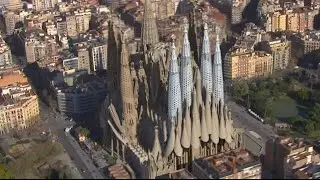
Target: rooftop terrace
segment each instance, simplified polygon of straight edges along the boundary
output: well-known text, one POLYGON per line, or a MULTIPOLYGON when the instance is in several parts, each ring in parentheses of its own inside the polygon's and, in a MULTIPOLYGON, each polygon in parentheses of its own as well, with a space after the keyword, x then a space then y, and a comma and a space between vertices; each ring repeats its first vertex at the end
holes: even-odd
POLYGON ((6 87, 10 85, 17 84, 15 83, 22 84, 28 84, 28 80, 27 78, 20 70, 14 69, 15 70, 4 72, 3 71, 0 75, 0 88, 6 87))
POLYGON ((223 177, 228 176, 236 172, 242 171, 245 168, 253 166, 260 164, 260 160, 259 157, 255 156, 248 151, 244 149, 238 149, 229 152, 223 153, 208 157, 196 160, 195 163, 198 165, 208 173, 208 176, 214 176, 223 177))

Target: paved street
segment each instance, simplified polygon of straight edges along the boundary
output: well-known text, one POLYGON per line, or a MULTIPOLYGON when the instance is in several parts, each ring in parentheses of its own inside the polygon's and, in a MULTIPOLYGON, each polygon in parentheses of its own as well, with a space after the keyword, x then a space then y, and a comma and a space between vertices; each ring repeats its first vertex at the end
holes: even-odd
MULTIPOLYGON (((102 174, 96 166, 94 165, 92 160, 87 153, 83 150, 81 148, 78 142, 68 133, 65 133, 64 131, 65 136, 66 137, 62 139, 68 141, 72 147, 72 148, 76 150, 76 153, 74 153, 78 155, 78 157, 74 159, 80 161, 85 162, 86 168, 88 171, 85 172, 85 174, 91 174, 89 175, 95 179, 104 179, 103 175, 102 174)), ((83 167, 82 169, 84 169, 83 167)))
POLYGON ((227 101, 227 104, 232 113, 232 116, 235 122, 235 124, 238 124, 245 129, 245 131, 248 135, 249 131, 253 131, 257 133, 257 134, 261 136, 261 141, 256 142, 259 143, 262 147, 263 152, 261 153, 264 153, 265 142, 269 139, 271 139, 278 136, 273 130, 271 126, 264 124, 255 118, 247 112, 246 108, 238 105, 235 102, 231 101, 227 101))
POLYGON ((42 127, 48 131, 50 129, 52 133, 56 132, 58 137, 58 141, 62 144, 66 151, 74 162, 77 167, 83 178, 88 179, 101 179, 104 177, 98 172, 99 170, 94 165, 92 161, 89 157, 81 148, 76 140, 70 135, 66 136, 65 130, 64 132, 65 127, 70 127, 73 123, 64 120, 64 118, 58 113, 48 107, 40 101, 41 110, 41 114, 42 114, 44 119, 46 119, 44 123, 43 122, 42 127))

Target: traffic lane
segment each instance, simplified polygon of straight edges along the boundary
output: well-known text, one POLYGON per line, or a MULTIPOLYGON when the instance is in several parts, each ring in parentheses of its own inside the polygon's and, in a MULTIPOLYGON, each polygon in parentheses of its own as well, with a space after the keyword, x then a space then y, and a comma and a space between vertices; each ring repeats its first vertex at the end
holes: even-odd
POLYGON ((234 108, 234 106, 231 107, 232 113, 232 114, 235 118, 234 119, 236 120, 244 126, 251 130, 256 132, 262 136, 262 138, 267 139, 271 138, 272 136, 276 136, 276 134, 273 130, 269 128, 259 121, 250 115, 246 112, 239 108, 234 108))
POLYGON ((68 138, 70 143, 73 147, 75 149, 79 152, 76 153, 80 154, 80 158, 82 158, 82 162, 84 162, 86 166, 89 171, 87 172, 91 174, 91 176, 95 177, 95 179, 104 179, 104 177, 100 172, 98 168, 93 164, 93 162, 89 156, 85 151, 83 151, 79 144, 72 136, 68 134, 66 137, 67 138, 68 138))
POLYGON ((249 121, 250 119, 250 124, 252 123, 258 126, 260 126, 266 131, 270 133, 273 133, 275 135, 277 134, 273 131, 271 126, 268 126, 264 124, 255 118, 250 115, 245 108, 238 105, 232 102, 233 103, 229 103, 229 106, 232 110, 232 112, 236 112, 238 115, 241 114, 241 116, 245 116, 247 117, 245 121, 249 121))
MULTIPOLYGON (((250 131, 253 131, 260 135, 262 140, 265 141, 266 141, 272 137, 272 133, 271 135, 270 133, 263 130, 263 127, 256 126, 251 124, 252 125, 245 123, 241 122, 240 125, 241 123, 242 127, 250 131)), ((235 119, 237 120, 241 119, 239 118, 235 119)))
POLYGON ((93 179, 93 178, 90 174, 86 166, 82 160, 77 152, 70 143, 68 139, 67 137, 66 139, 65 132, 63 130, 59 130, 58 132, 59 142, 62 144, 66 151, 69 155, 72 160, 75 164, 78 169, 78 170, 85 180, 86 179, 93 179), (85 170, 85 172, 82 172, 81 169, 85 170))

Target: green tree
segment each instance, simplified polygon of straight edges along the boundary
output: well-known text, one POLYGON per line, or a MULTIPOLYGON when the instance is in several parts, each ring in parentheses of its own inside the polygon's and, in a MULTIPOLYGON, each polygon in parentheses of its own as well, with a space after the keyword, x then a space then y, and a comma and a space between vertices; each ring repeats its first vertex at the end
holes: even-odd
POLYGON ((4 164, 0 164, 0 178, 3 179, 13 179, 13 174, 12 176, 11 172, 9 172, 7 168, 4 164))
POLYGON ((316 91, 312 91, 312 93, 311 100, 316 103, 320 103, 320 92, 316 91))
POLYGON ((313 107, 309 113, 310 119, 311 121, 320 122, 320 104, 318 103, 316 103, 313 107))
POLYGON ((82 136, 88 137, 90 134, 90 133, 89 129, 81 127, 79 131, 79 134, 82 136))
POLYGON ((305 88, 303 88, 297 92, 297 97, 300 98, 298 99, 302 101, 306 101, 310 100, 310 92, 305 88))
POLYGON ((309 121, 306 125, 306 127, 305 128, 308 135, 312 134, 315 130, 315 123, 313 121, 309 121))
POLYGON ((247 95, 249 92, 249 87, 246 81, 239 81, 235 83, 234 83, 232 87, 232 94, 236 99, 240 99, 247 95))

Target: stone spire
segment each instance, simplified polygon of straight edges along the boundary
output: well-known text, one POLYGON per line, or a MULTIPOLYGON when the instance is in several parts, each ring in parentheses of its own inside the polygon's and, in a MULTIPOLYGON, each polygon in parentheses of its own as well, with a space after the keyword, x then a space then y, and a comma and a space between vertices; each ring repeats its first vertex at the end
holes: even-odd
POLYGON ((208 33, 208 28, 207 21, 206 23, 207 17, 205 16, 203 17, 204 23, 204 30, 203 35, 204 33, 202 44, 201 63, 201 72, 202 84, 202 88, 206 88, 208 89, 210 94, 212 94, 212 63, 211 58, 210 45, 208 33))
POLYGON ((201 148, 200 147, 199 130, 198 132, 197 121, 194 119, 193 118, 192 125, 191 140, 191 144, 192 148, 197 149, 201 148))
POLYGON ((184 36, 182 52, 181 57, 181 83, 182 99, 182 103, 186 105, 191 105, 191 95, 193 83, 192 82, 192 69, 190 55, 190 45, 188 37, 188 22, 186 18, 184 20, 184 36))
POLYGON ((182 132, 181 143, 182 147, 187 148, 191 147, 190 146, 190 139, 188 135, 186 123, 186 121, 184 118, 182 125, 183 123, 183 128, 182 132))
POLYGON ((197 67, 196 72, 196 84, 197 98, 196 97, 197 101, 197 105, 199 106, 201 105, 203 100, 202 98, 202 94, 201 81, 201 74, 199 69, 197 67))
POLYGON ((161 147, 160 145, 159 136, 158 127, 156 124, 155 129, 154 133, 155 131, 155 135, 154 144, 152 150, 152 155, 156 158, 161 157, 162 153, 161 147))
POLYGON ((219 131, 219 136, 221 139, 225 139, 226 137, 226 127, 224 111, 224 107, 221 101, 220 100, 219 107, 220 112, 219 115, 219 120, 220 118, 219 126, 220 124, 219 131))
POLYGON ((219 29, 217 26, 216 34, 217 32, 216 41, 215 52, 214 56, 213 71, 213 95, 216 102, 218 102, 221 100, 224 105, 224 88, 223 79, 222 64, 220 47, 219 40, 219 29))
POLYGON ((122 45, 121 48, 120 72, 120 90, 122 102, 122 114, 124 125, 128 133, 129 137, 129 139, 133 141, 134 143, 136 140, 136 114, 134 105, 135 103, 133 92, 134 88, 133 87, 130 70, 128 52, 126 48, 125 39, 124 35, 122 35, 121 40, 122 45))
POLYGON ((195 132, 198 138, 202 135, 201 134, 200 131, 201 133, 200 119, 199 110, 199 106, 197 102, 197 93, 195 89, 193 89, 192 111, 192 121, 193 119, 192 128, 192 132, 195 132))
POLYGON ((211 112, 212 116, 212 131, 211 138, 212 142, 215 142, 213 143, 218 144, 219 140, 219 121, 217 111, 216 105, 213 100, 211 112))
POLYGON ((152 45, 159 42, 158 32, 156 22, 152 8, 152 3, 151 5, 150 0, 145 0, 144 9, 143 20, 142 24, 142 28, 141 33, 142 31, 142 38, 141 36, 142 42, 142 46, 143 44, 144 51, 146 51, 148 46, 152 45))
MULTIPOLYGON (((190 138, 191 136, 191 127, 192 123, 191 125, 190 109, 189 107, 186 107, 185 116, 186 125, 188 137, 190 138)), ((191 106, 189 105, 187 104, 187 106, 191 106)))
POLYGON ((166 145, 166 148, 164 156, 167 157, 171 154, 174 149, 175 143, 175 122, 174 124, 175 120, 173 118, 171 121, 171 126, 170 126, 171 128, 169 138, 166 145))
POLYGON ((178 113, 178 114, 176 132, 175 144, 174 149, 175 154, 179 157, 182 156, 183 150, 181 146, 181 140, 180 142, 181 136, 181 130, 182 118, 182 114, 180 110, 178 113))
POLYGON ((209 91, 207 87, 206 92, 205 108, 205 111, 206 109, 205 113, 207 128, 208 135, 209 134, 213 133, 212 132, 212 123, 211 114, 211 110, 210 106, 211 108, 210 102, 211 104, 210 100, 211 102, 211 93, 210 95, 209 91))
POLYGON ((172 37, 173 40, 172 45, 172 53, 170 65, 169 77, 168 82, 169 80, 168 87, 168 115, 169 119, 175 118, 177 114, 176 115, 177 110, 178 112, 181 111, 181 89, 180 84, 179 69, 177 61, 177 57, 176 55, 174 42, 175 38, 174 34, 172 37))
POLYGON ((230 112, 227 107, 227 105, 224 106, 224 110, 226 125, 226 142, 230 144, 232 140, 231 134, 232 132, 232 123, 230 118, 229 117, 229 112, 230 112))
POLYGON ((209 139, 208 133, 207 131, 207 127, 205 113, 205 106, 206 105, 202 104, 202 109, 201 124, 201 139, 203 142, 207 142, 209 139))

